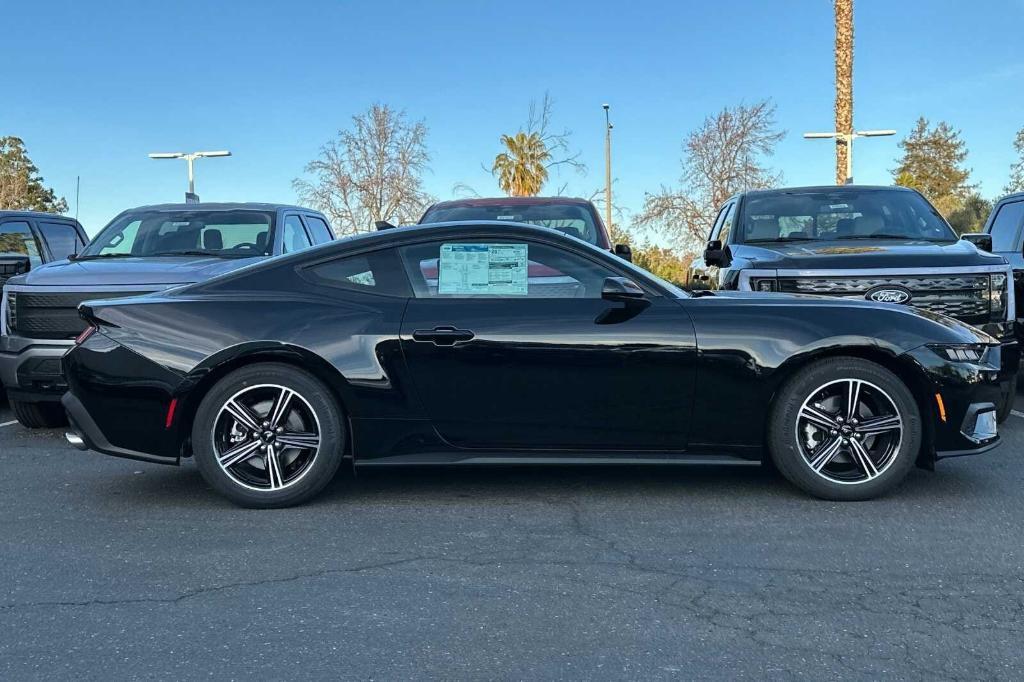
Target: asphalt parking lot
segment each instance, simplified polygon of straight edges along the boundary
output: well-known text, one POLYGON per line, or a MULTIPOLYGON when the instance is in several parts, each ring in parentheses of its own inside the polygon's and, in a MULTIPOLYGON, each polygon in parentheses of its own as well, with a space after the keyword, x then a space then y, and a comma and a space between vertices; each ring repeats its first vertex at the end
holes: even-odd
POLYGON ((250 511, 234 508, 205 486, 194 466, 160 467, 71 450, 56 431, 29 432, 14 424, 6 405, 0 408, 0 679, 48 678, 469 678, 991 678, 1020 679, 1024 672, 1024 397, 1018 397, 1019 411, 1004 428, 1004 445, 992 454, 944 462, 936 473, 915 471, 898 493, 874 502, 842 504, 811 500, 759 467, 379 471, 340 476, 321 498, 299 509, 250 511))

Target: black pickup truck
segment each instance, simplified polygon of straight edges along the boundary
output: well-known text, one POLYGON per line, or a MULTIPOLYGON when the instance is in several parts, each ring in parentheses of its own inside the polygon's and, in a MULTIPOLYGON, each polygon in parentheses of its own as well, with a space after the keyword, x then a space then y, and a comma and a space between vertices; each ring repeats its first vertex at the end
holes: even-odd
POLYGON ((76 219, 49 213, 5 210, 0 212, 0 287, 11 277, 49 262, 62 260, 80 252, 88 241, 85 231, 76 219))
POLYGON ((29 428, 61 425, 66 419, 59 401, 66 388, 59 361, 86 325, 77 312, 82 301, 146 294, 204 280, 275 255, 292 252, 333 240, 333 234, 323 214, 297 206, 251 203, 149 205, 124 211, 102 230, 83 251, 69 259, 44 265, 7 281, 0 306, 0 374, 17 420, 29 428))
POLYGON ((850 185, 750 191, 732 196, 720 209, 702 256, 694 260, 688 273, 686 288, 798 293, 864 299, 881 303, 908 305, 961 320, 1002 341, 1002 403, 999 407, 1000 421, 1008 417, 1013 404, 1020 361, 1014 326, 1014 291, 1010 267, 1003 257, 978 248, 975 243, 987 243, 988 235, 972 235, 961 240, 923 195, 907 188, 856 186, 850 185))

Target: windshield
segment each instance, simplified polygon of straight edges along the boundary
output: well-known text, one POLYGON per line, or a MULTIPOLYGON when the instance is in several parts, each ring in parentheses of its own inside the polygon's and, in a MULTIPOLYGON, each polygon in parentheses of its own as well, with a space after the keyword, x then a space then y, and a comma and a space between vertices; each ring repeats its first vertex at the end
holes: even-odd
POLYGON ((269 254, 272 243, 273 214, 260 211, 185 210, 170 212, 130 212, 121 216, 99 234, 82 253, 80 259, 122 256, 151 257, 181 255, 208 255, 227 258, 243 258, 269 254))
POLYGON ((846 190, 811 192, 782 192, 751 196, 744 203, 741 225, 742 241, 748 243, 788 240, 901 239, 932 241, 956 241, 956 235, 936 211, 916 192, 880 189, 876 190, 846 190))
POLYGON ((583 205, 551 204, 549 205, 499 205, 443 207, 431 209, 421 219, 420 223, 484 220, 518 222, 551 228, 603 248, 607 246, 599 242, 598 233, 591 212, 583 205))

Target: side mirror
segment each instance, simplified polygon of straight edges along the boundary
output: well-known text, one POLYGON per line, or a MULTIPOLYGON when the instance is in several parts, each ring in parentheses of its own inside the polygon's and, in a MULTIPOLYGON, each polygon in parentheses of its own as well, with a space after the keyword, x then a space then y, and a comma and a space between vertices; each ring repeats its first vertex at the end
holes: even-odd
POLYGON ((727 260, 725 248, 720 240, 708 240, 703 256, 703 259, 706 265, 716 267, 722 267, 727 265, 727 260))
POLYGON ((18 275, 26 273, 30 270, 31 264, 28 254, 9 253, 0 253, 0 278, 6 279, 18 275))
POLYGON ((604 280, 602 291, 602 298, 606 300, 621 302, 625 302, 641 300, 645 298, 645 293, 642 288, 630 279, 623 277, 609 277, 604 280))
POLYGON ((632 262, 632 250, 628 244, 616 244, 614 247, 614 253, 621 258, 629 262, 632 262))
POLYGON ((968 241, 975 245, 980 250, 992 252, 993 244, 991 235, 986 233, 966 233, 961 236, 962 240, 968 241))

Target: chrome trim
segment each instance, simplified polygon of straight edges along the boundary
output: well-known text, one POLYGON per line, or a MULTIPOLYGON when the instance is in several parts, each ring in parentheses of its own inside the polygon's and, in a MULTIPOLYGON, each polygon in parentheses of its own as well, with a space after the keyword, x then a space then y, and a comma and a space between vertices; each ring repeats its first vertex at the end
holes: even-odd
POLYGON ((1016 308, 1015 293, 1013 283, 1013 268, 1008 264, 1002 265, 978 266, 956 266, 929 268, 888 268, 804 270, 796 269, 765 269, 747 268, 739 271, 738 288, 742 291, 754 291, 751 286, 751 280, 755 278, 778 278, 793 277, 797 278, 864 277, 917 276, 925 275, 988 274, 999 273, 1007 275, 1007 294, 1006 321, 1014 321, 1016 308))
POLYGON ((66 442, 75 448, 81 450, 86 450, 88 449, 82 437, 76 433, 72 432, 65 432, 65 438, 66 442))

